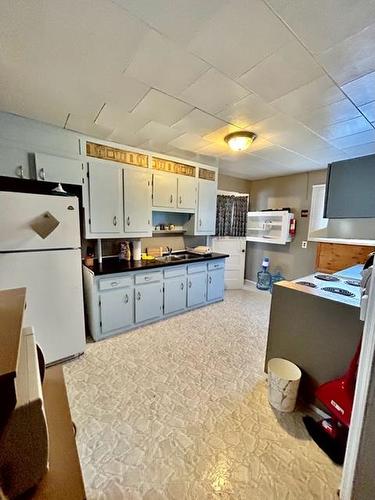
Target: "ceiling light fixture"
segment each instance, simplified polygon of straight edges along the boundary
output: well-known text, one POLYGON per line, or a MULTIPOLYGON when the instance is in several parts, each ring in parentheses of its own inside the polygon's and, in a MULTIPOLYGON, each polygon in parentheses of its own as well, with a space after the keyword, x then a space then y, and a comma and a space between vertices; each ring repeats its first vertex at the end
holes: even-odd
POLYGON ((248 131, 240 131, 231 133, 224 137, 224 141, 228 144, 231 149, 235 151, 241 151, 245 150, 253 143, 257 136, 255 133, 248 131))

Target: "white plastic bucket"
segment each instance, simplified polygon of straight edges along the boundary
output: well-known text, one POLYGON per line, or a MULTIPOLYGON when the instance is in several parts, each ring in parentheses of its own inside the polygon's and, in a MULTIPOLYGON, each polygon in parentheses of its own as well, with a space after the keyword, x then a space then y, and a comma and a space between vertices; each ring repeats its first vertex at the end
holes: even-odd
POLYGON ((298 390, 301 377, 301 369, 293 363, 287 360, 280 358, 273 358, 268 363, 268 395, 269 403, 277 410, 283 412, 293 412, 296 404, 298 390))

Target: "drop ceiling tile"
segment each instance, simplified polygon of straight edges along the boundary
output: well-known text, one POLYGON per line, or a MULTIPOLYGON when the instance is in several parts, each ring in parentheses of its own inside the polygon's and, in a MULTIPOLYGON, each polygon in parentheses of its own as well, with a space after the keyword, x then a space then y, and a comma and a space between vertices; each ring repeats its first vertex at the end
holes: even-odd
POLYGON ((74 114, 70 114, 65 127, 67 129, 79 132, 96 138, 103 139, 108 139, 111 135, 113 133, 113 129, 98 125, 92 122, 91 118, 81 116, 74 114))
POLYGON ((142 142, 138 136, 127 128, 118 127, 109 135, 108 140, 119 143, 119 144, 126 145, 134 147, 139 147, 140 143, 142 142))
POLYGON ((375 100, 365 105, 361 106, 360 107, 361 112, 363 113, 370 122, 375 122, 375 100))
POLYGON ((266 148, 254 153, 255 156, 281 164, 291 168, 307 168, 314 165, 314 161, 303 156, 299 154, 277 146, 271 146, 273 147, 266 148))
POLYGON ((211 155, 215 155, 219 156, 228 154, 229 149, 226 143, 224 141, 222 142, 213 142, 208 144, 201 148, 200 147, 200 151, 204 154, 211 155))
POLYGON ((131 112, 142 99, 150 91, 150 87, 139 81, 124 74, 122 74, 119 78, 111 79, 110 85, 108 85, 108 90, 105 95, 105 102, 111 105, 121 107, 123 111, 131 112))
POLYGON ((328 140, 335 139, 366 131, 372 129, 371 125, 363 116, 359 116, 359 117, 349 120, 333 124, 328 127, 318 130, 314 129, 320 135, 328 140))
POLYGON ((205 73, 184 91, 180 94, 181 98, 200 109, 214 114, 220 111, 226 106, 239 100, 249 93, 245 89, 235 82, 212 68, 205 73))
POLYGON ((331 162, 340 160, 345 159, 345 154, 343 151, 336 148, 332 146, 327 145, 325 148, 312 151, 310 151, 307 155, 310 159, 317 163, 322 164, 327 164, 331 162))
POLYGON ((224 4, 224 0, 206 0, 203 2, 200 0, 164 0, 152 1, 126 0, 112 0, 117 4, 122 6, 131 13, 171 39, 186 44, 199 30, 224 4))
POLYGON ((168 143, 154 139, 150 139, 140 143, 136 145, 141 149, 155 152, 163 154, 166 154, 169 149, 169 147, 168 143))
POLYGON ((87 79, 92 85, 96 76, 121 74, 149 28, 140 21, 132 17, 123 9, 111 2, 103 2, 99 0, 66 0, 62 2, 58 0, 51 0, 47 2, 30 2, 26 4, 11 2, 2 5, 2 14, 0 20, 0 42, 2 49, 2 57, 4 61, 12 61, 15 65, 31 64, 39 71, 39 75, 48 76, 50 72, 74 79, 79 74, 85 74, 87 79))
POLYGON ((251 91, 257 94, 268 102, 272 101, 313 80, 323 75, 322 70, 306 50, 296 41, 292 41, 285 45, 276 52, 268 57, 244 74, 238 80, 239 83, 251 91))
POLYGON ((209 20, 202 28, 200 32, 196 35, 188 46, 188 50, 194 53, 224 73, 233 78, 239 77, 243 73, 279 48, 292 38, 290 33, 286 28, 270 11, 261 0, 232 0, 226 2, 225 6, 217 11, 216 15, 209 20))
POLYGON ((144 118, 146 121, 155 121, 170 126, 180 120, 191 111, 192 111, 193 107, 181 101, 154 89, 152 89, 139 103, 131 113, 138 119, 144 118))
POLYGON ((168 126, 159 123, 154 121, 150 121, 143 127, 136 132, 136 134, 140 140, 144 141, 149 140, 153 140, 159 143, 165 143, 165 144, 179 136, 180 132, 168 126))
POLYGON ((328 76, 324 75, 300 87, 277 99, 270 104, 281 111, 294 117, 298 117, 307 112, 310 112, 318 108, 344 99, 345 97, 343 93, 332 81, 328 76))
POLYGON ((302 114, 299 118, 300 121, 313 130, 319 130, 332 124, 355 118, 361 115, 357 108, 346 98, 344 100, 324 106, 312 112, 302 114))
POLYGON ((340 149, 346 149, 350 148, 354 146, 358 146, 373 142, 375 141, 375 130, 374 129, 356 134, 350 136, 344 137, 330 141, 334 146, 340 149))
POLYGON ((329 145, 327 141, 305 128, 301 127, 300 129, 282 132, 272 138, 271 142, 298 153, 307 157, 308 157, 311 151, 323 149, 329 145))
POLYGON ((173 125, 173 129, 174 128, 178 130, 182 133, 194 133, 203 136, 226 125, 224 121, 220 120, 217 118, 196 108, 189 113, 180 120, 173 125))
POLYGON ((143 116, 135 115, 135 113, 130 113, 121 107, 116 105, 109 104, 105 104, 105 105, 98 116, 95 122, 98 125, 110 128, 117 129, 125 130, 126 129, 130 132, 136 132, 143 127, 149 120, 143 116))
POLYGON ((148 34, 143 40, 129 65, 126 70, 125 74, 169 94, 177 95, 197 79, 209 66, 203 61, 181 49, 178 45, 151 29, 148 34))
POLYGON ((186 150, 195 151, 199 150, 205 146, 210 144, 206 141, 199 135, 190 133, 186 133, 178 137, 170 142, 170 146, 186 150))
POLYGON ((375 53, 374 49, 375 41, 375 23, 363 30, 335 45, 331 48, 319 55, 318 60, 338 84, 341 85, 346 83, 375 70, 375 53))
POLYGON ((236 127, 232 125, 225 125, 225 126, 218 129, 208 134, 203 137, 206 141, 222 144, 226 145, 225 140, 224 142, 224 137, 229 134, 241 130, 239 127, 236 127))
POLYGON ((252 124, 265 119, 275 114, 276 113, 275 109, 259 97, 254 94, 251 94, 237 102, 224 108, 217 116, 236 126, 243 128, 249 127, 252 124))
POLYGON ((277 13, 305 44, 312 52, 317 53, 324 51, 335 44, 356 33, 375 22, 375 0, 330 0, 323 3, 318 1, 306 0, 268 0, 268 2, 277 13))
POLYGON ((348 158, 353 158, 375 154, 375 141, 373 142, 372 142, 347 148, 343 151, 348 155, 348 158))
POLYGON ((294 132, 298 132, 303 126, 297 121, 291 117, 286 114, 281 113, 277 113, 277 114, 259 122, 258 122, 251 127, 253 131, 263 138, 272 141, 272 139, 285 132, 285 131, 294 132))
POLYGON ((366 104, 375 100, 375 71, 374 71, 342 86, 342 89, 355 104, 359 106, 366 104))

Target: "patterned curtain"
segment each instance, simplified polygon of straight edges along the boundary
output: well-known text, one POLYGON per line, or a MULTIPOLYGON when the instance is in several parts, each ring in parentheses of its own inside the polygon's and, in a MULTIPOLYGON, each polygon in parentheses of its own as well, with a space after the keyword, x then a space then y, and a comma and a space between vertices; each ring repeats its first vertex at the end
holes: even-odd
POLYGON ((216 235, 217 236, 246 236, 246 227, 248 204, 248 196, 218 195, 217 200, 216 235))

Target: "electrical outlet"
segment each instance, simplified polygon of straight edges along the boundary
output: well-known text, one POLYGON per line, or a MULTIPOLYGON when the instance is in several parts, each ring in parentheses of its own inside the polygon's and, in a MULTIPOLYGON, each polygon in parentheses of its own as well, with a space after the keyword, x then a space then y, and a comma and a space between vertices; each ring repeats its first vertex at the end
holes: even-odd
POLYGON ((308 248, 307 247, 307 241, 302 241, 301 247, 304 249, 308 248))

